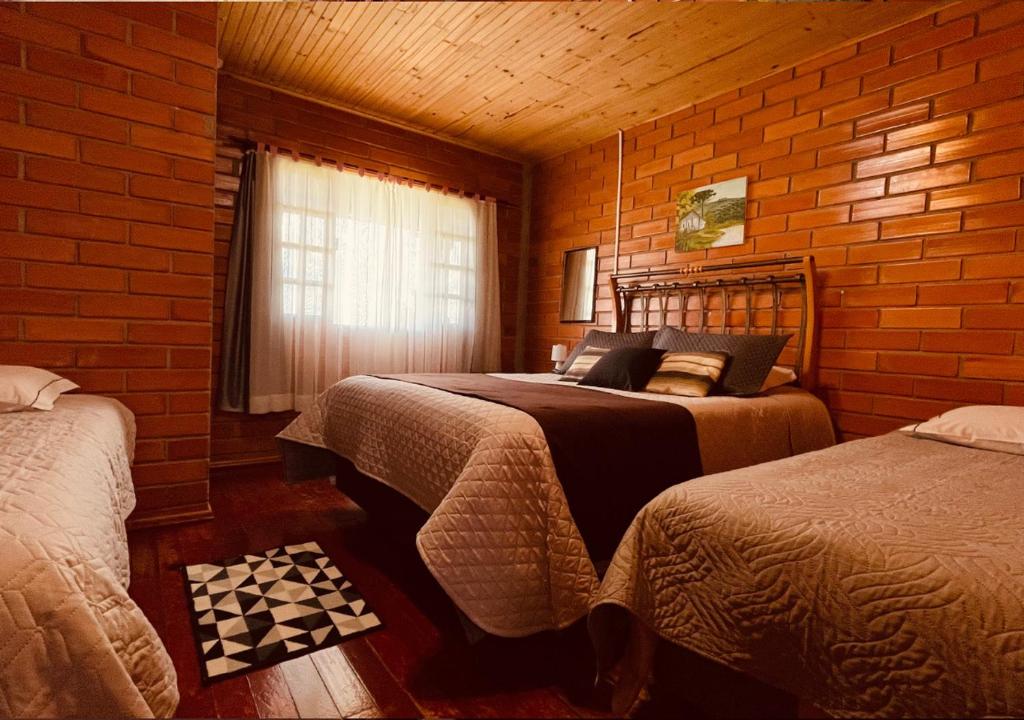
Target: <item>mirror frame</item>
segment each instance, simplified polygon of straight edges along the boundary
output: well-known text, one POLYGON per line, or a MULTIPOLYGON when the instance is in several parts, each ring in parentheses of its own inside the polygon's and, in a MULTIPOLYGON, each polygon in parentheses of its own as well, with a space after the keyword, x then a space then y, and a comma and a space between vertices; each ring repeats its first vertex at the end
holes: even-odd
POLYGON ((582 323, 587 324, 594 323, 596 319, 596 305, 599 251, 599 246, 589 246, 587 247, 575 248, 567 250, 563 253, 562 272, 560 289, 559 318, 559 323, 582 323), (590 310, 589 317, 585 319, 564 319, 563 314, 565 303, 566 276, 570 254, 592 252, 594 256, 592 290, 590 298, 590 310))

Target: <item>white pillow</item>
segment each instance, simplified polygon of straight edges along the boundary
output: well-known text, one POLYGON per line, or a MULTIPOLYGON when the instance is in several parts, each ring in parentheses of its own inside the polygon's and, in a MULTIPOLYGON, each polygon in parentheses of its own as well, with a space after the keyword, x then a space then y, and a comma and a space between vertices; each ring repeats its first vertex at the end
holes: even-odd
POLYGON ((760 392, 765 392, 773 388, 792 383, 797 381, 797 376, 794 369, 775 365, 772 368, 760 388, 760 392))
POLYGON ((1024 455, 1024 406, 969 406, 955 409, 922 423, 901 428, 901 431, 914 437, 931 439, 974 448, 1024 455))
POLYGON ((52 410, 55 401, 62 393, 77 389, 79 386, 72 382, 46 370, 25 366, 0 365, 0 413, 13 412, 31 409, 52 410))

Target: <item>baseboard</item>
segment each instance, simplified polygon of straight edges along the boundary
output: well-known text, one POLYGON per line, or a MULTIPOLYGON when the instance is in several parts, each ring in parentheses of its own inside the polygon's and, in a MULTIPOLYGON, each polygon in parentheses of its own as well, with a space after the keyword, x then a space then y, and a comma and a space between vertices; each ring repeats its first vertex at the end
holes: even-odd
POLYGON ((215 460, 211 460, 209 464, 210 469, 241 467, 252 465, 257 465, 277 462, 281 462, 282 458, 281 453, 275 453, 257 456, 249 456, 242 458, 232 458, 215 460))
POLYGON ((155 527, 175 525, 213 519, 214 515, 211 507, 208 502, 200 505, 189 506, 152 511, 137 515, 133 514, 126 522, 127 530, 138 530, 155 527))

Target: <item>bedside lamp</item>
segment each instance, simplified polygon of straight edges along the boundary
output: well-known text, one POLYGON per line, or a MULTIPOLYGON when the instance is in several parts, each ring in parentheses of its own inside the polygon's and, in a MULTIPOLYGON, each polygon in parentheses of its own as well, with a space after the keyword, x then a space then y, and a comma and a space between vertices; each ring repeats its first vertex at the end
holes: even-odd
POLYGON ((557 370, 561 369, 561 364, 566 360, 568 352, 566 344, 556 344, 552 346, 551 355, 551 359, 555 364, 555 369, 557 370))

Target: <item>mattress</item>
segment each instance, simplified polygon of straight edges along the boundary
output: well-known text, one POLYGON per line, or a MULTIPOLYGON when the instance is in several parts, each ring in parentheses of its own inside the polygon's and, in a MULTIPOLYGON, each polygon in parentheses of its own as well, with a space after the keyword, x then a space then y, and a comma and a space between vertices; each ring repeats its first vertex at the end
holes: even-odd
MULTIPOLYGON (((487 633, 510 637, 563 628, 587 614, 599 577, 569 510, 542 430, 530 415, 506 406, 391 379, 358 376, 341 381, 324 392, 311 410, 301 415, 278 436, 283 439, 327 449, 351 461, 359 471, 401 492, 430 515, 417 537, 417 548, 427 567, 465 615, 487 633)), ((825 447, 834 443, 831 421, 821 401, 796 388, 780 388, 755 398, 716 397, 699 399, 596 389, 664 402, 684 403, 695 418, 704 472, 725 470, 825 447)), ((559 375, 499 374, 503 378, 528 382, 559 382, 559 375)))
POLYGON ((64 395, 50 412, 32 411, 0 414, 0 636, 0 717, 101 716, 170 716, 179 701, 174 668, 155 630, 128 595, 129 561, 124 522, 135 502, 130 470, 135 431, 132 413, 115 400, 85 395, 64 395))
POLYGON ((655 642, 667 641, 781 688, 835 716, 1023 716, 1024 707, 1024 457, 945 444, 894 433, 759 466, 695 480, 664 492, 638 514, 617 552, 599 590, 589 624, 603 669, 618 678, 616 710, 623 713, 646 681, 655 642))

